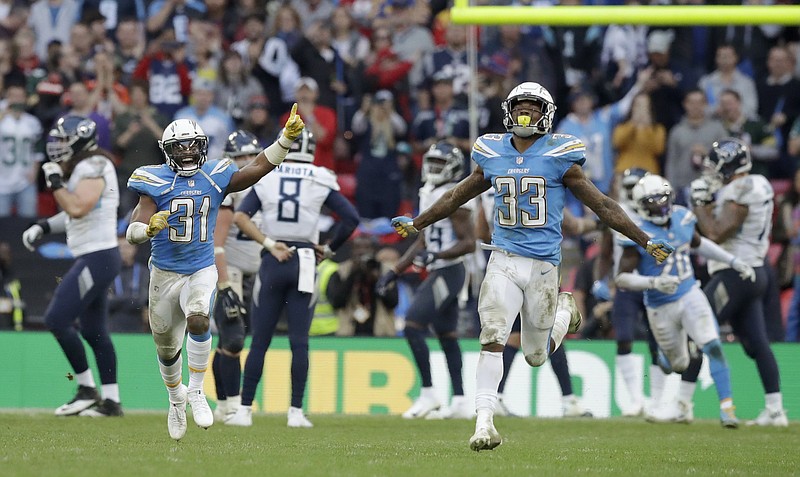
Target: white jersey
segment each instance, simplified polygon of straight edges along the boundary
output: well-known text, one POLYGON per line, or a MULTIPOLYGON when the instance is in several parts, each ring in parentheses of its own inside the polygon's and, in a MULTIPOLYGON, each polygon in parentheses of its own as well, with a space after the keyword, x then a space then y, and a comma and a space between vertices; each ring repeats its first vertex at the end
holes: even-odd
POLYGON ((117 239, 117 211, 119 204, 119 195, 117 177, 114 166, 109 159, 101 155, 96 155, 84 159, 77 163, 67 183, 67 188, 71 193, 82 179, 102 178, 104 182, 104 188, 96 205, 87 215, 79 218, 68 217, 66 225, 67 244, 73 255, 77 257, 89 253, 113 248, 118 246, 117 239))
MULTIPOLYGON (((719 245, 743 262, 753 267, 762 267, 769 247, 769 237, 772 225, 774 191, 768 180, 763 175, 751 174, 736 179, 722 187, 717 194, 714 214, 717 219, 723 212, 724 204, 729 201, 748 207, 748 213, 739 231, 731 238, 719 245)), ((709 261, 709 274, 722 269, 729 268, 729 264, 715 261, 709 261)))
MULTIPOLYGON (((458 241, 450 218, 445 218, 431 225, 423 230, 424 237, 427 251, 438 253, 452 248, 458 241)), ((439 200, 443 195, 454 187, 457 183, 452 182, 436 186, 427 183, 419 190, 419 196, 420 200, 419 204, 420 210, 425 210, 439 200)), ((452 259, 437 259, 428 266, 429 270, 437 269, 463 262, 465 258, 463 255, 452 259)), ((471 213, 474 208, 474 203, 470 201, 460 207, 468 209, 471 213)))
POLYGON ((319 222, 322 207, 331 192, 340 190, 335 175, 331 170, 308 163, 294 162, 285 162, 264 177, 253 187, 261 203, 262 223, 260 229, 263 233, 274 240, 319 243, 319 222))
POLYGON ((11 114, 5 115, 0 122, 0 192, 5 193, 15 193, 21 191, 35 181, 35 177, 31 180, 28 176, 35 162, 42 162, 44 155, 40 152, 36 152, 35 148, 42 135, 42 126, 37 118, 27 113, 23 113, 18 119, 11 114))
MULTIPOLYGON (((619 265, 623 254, 624 248, 620 243, 629 242, 629 239, 621 233, 613 229, 611 229, 613 240, 612 256, 613 264, 612 277, 616 277, 619 271, 619 265)), ((628 217, 638 226, 640 226, 642 220, 629 203, 621 201, 619 204, 628 217)), ((638 271, 635 270, 632 272, 638 274, 638 271)))
MULTIPOLYGON (((235 224, 231 224, 224 246, 227 264, 237 268, 247 275, 257 273, 259 268, 260 260, 260 254, 263 249, 261 245, 243 234, 235 224)), ((251 188, 229 194, 226 196, 221 205, 223 207, 229 207, 236 210, 246 195, 250 192, 251 188)), ((256 226, 260 229, 262 220, 260 212, 256 212, 251 219, 256 226)))

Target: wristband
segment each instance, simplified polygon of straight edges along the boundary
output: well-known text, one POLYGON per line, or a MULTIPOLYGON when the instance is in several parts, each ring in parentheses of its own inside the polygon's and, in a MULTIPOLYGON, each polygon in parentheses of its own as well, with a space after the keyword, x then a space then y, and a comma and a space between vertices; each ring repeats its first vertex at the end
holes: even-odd
POLYGON ((222 282, 218 282, 217 287, 218 290, 223 290, 227 288, 230 288, 231 286, 229 281, 224 281, 222 282))
POLYGON ((226 253, 224 247, 216 246, 214 248, 214 255, 218 255, 226 253))
POLYGON ((36 224, 40 226, 43 230, 44 235, 45 234, 49 234, 51 232, 51 228, 49 223, 47 219, 42 219, 36 222, 36 224))
POLYGON ((274 246, 276 245, 276 241, 268 237, 264 237, 266 238, 262 241, 262 245, 266 250, 271 251, 274 246))

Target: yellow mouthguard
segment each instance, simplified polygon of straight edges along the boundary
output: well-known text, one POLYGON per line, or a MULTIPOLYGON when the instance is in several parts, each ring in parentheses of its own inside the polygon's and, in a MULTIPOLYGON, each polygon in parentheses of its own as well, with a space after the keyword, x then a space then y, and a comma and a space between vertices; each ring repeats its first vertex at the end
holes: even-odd
POLYGON ((529 126, 531 122, 531 117, 526 115, 522 115, 518 116, 517 121, 518 125, 525 127, 529 126))

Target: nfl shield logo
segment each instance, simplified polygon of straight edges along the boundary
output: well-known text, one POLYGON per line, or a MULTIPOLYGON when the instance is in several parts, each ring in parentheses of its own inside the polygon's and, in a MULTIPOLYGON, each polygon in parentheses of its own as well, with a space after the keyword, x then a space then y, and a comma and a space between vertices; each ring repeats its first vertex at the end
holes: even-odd
POLYGON ((521 165, 522 164, 524 160, 523 157, 517 157, 516 159, 516 163, 517 165, 521 165))
POLYGON ((188 186, 190 187, 194 187, 195 185, 195 181, 193 179, 189 179, 191 180, 188 180, 188 186))

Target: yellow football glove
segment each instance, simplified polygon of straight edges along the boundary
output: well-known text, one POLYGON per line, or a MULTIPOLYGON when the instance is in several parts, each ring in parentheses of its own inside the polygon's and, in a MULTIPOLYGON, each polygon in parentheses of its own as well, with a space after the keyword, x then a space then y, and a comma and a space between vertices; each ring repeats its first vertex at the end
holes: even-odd
POLYGON ((305 125, 301 117, 297 113, 297 103, 294 103, 289 116, 285 124, 283 132, 285 137, 293 141, 300 137, 305 125))
POLYGON ((164 210, 156 213, 151 216, 146 232, 147 236, 151 238, 155 236, 159 232, 164 229, 169 225, 167 220, 170 214, 169 211, 164 210))

